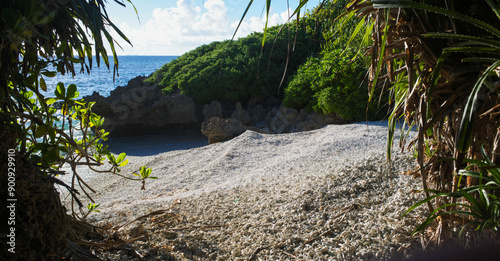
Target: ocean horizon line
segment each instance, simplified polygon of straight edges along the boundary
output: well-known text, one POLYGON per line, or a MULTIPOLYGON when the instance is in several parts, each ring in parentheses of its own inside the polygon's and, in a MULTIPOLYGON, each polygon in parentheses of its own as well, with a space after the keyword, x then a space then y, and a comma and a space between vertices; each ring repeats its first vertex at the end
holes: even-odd
MULTIPOLYGON (((179 57, 182 55, 157 55, 141 54, 121 54, 123 55, 118 54, 118 57, 130 56, 129 57, 133 56, 138 57, 136 56, 145 57, 149 57, 147 56, 152 57, 179 57)), ((95 57, 95 55, 92 56, 95 57)))

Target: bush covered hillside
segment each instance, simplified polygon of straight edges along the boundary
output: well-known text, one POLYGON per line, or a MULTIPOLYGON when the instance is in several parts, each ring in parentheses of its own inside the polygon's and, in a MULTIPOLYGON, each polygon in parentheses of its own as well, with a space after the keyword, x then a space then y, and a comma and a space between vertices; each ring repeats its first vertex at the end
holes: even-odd
POLYGON ((284 101, 285 106, 297 109, 306 109, 324 114, 337 114, 347 120, 360 120, 380 118, 384 113, 375 113, 378 103, 370 106, 371 110, 367 115, 368 97, 366 86, 362 86, 366 70, 366 61, 360 55, 356 56, 351 52, 343 52, 348 43, 359 46, 362 39, 350 39, 349 36, 356 23, 333 25, 338 22, 334 19, 344 11, 345 1, 338 1, 336 4, 327 3, 320 8, 315 9, 284 27, 278 26, 268 28, 264 42, 262 33, 253 33, 246 37, 233 41, 214 42, 197 48, 166 64, 145 81, 149 84, 157 84, 165 94, 182 93, 192 98, 197 104, 205 104, 215 100, 226 102, 240 102, 244 104, 253 95, 272 96, 284 101))
MULTIPOLYGON (((379 119, 384 117, 387 111, 385 104, 388 99, 382 99, 368 104, 369 97, 366 78, 369 61, 361 54, 356 52, 360 47, 367 46, 371 41, 370 37, 352 36, 360 19, 356 18, 349 19, 328 20, 330 25, 324 25, 325 30, 321 31, 325 43, 318 54, 310 57, 302 64, 291 78, 284 95, 284 106, 299 109, 304 108, 325 114, 335 113, 345 119, 358 121, 379 119)), ((322 8, 314 13, 318 20, 325 17, 337 17, 342 11, 346 1, 340 1, 335 5, 329 2, 322 8)), ((380 98, 380 92, 375 95, 380 98)))
POLYGON ((287 56, 289 57, 287 75, 295 71, 302 62, 320 49, 319 41, 315 40, 314 25, 314 20, 308 19, 301 23, 299 28, 293 25, 283 28, 280 34, 280 26, 269 28, 264 47, 262 49, 263 33, 255 33, 235 41, 214 42, 197 48, 183 55, 177 59, 165 65, 157 71, 147 81, 151 83, 157 82, 167 95, 179 90, 194 99, 195 103, 207 103, 213 100, 221 100, 233 102, 239 101, 243 102, 252 95, 263 95, 282 96, 283 90, 279 90, 280 83, 287 65, 287 56), (295 34, 297 40, 294 45, 295 34))

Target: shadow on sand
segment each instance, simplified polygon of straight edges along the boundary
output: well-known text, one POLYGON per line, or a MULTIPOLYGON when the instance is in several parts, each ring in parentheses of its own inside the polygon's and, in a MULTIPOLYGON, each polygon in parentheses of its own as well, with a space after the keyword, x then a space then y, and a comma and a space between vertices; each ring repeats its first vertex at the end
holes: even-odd
POLYGON ((114 138, 105 142, 111 152, 117 154, 124 152, 130 156, 147 156, 156 155, 165 152, 177 150, 183 150, 200 147, 208 145, 208 141, 207 137, 201 134, 166 134, 164 135, 152 135, 138 136, 114 138))

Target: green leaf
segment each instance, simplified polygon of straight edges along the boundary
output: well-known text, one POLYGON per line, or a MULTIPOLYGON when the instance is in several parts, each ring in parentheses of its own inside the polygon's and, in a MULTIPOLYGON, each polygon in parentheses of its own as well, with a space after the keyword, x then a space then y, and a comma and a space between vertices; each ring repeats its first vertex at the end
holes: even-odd
POLYGON ((40 77, 40 87, 43 91, 47 91, 47 86, 45 81, 43 77, 40 77))
POLYGON ((118 161, 118 163, 123 161, 125 159, 126 155, 126 153, 123 153, 119 154, 119 155, 116 160, 117 163, 118 161))
POLYGON ((127 159, 123 161, 119 164, 119 168, 120 167, 126 166, 129 162, 129 160, 127 159))
POLYGON ((46 100, 46 104, 49 105, 50 105, 56 102, 57 101, 59 100, 55 98, 49 98, 47 99, 46 100))
POLYGON ((407 210, 402 216, 403 217, 404 217, 410 212, 422 205, 430 201, 439 196, 445 196, 449 194, 450 193, 438 193, 438 194, 431 196, 420 201, 416 203, 407 210))
POLYGON ((70 84, 68 87, 67 91, 66 96, 68 99, 73 99, 79 96, 79 92, 75 91, 77 90, 77 88, 75 84, 70 84))
POLYGON ((455 34, 441 33, 426 33, 428 34, 423 34, 424 37, 432 38, 447 39, 454 39, 464 41, 464 43, 460 44, 461 46, 466 45, 482 45, 494 47, 500 47, 500 42, 498 41, 493 40, 474 36, 466 35, 455 34))
POLYGON ((470 142, 470 138, 472 137, 472 133, 474 118, 474 114, 479 103, 478 98, 478 94, 482 87, 484 82, 490 74, 492 72, 500 65, 500 60, 499 60, 486 69, 475 84, 468 98, 463 114, 458 133, 458 137, 457 146, 460 152, 464 153, 468 150, 470 142))
POLYGON ((65 83, 59 82, 57 85, 55 92, 56 93, 54 93, 57 98, 61 99, 65 99, 66 90, 64 84, 65 83))
POLYGON ((47 127, 47 132, 52 141, 54 141, 56 136, 56 131, 54 127, 50 126, 47 127))
POLYGON ((43 125, 41 126, 39 126, 36 130, 34 134, 35 134, 35 138, 40 138, 44 136, 47 132, 47 130, 45 126, 43 125))
MULTIPOLYGON (((468 206, 468 207, 476 212, 480 213, 485 206, 485 202, 482 202, 476 199, 475 198, 465 191, 461 190, 460 192, 462 195, 471 205, 468 206)), ((465 206, 467 206, 466 204, 465 206)))
POLYGON ((41 72, 44 76, 49 77, 51 78, 56 76, 57 74, 57 72, 55 71, 43 71, 45 72, 41 72))
POLYGON ((495 5, 491 0, 485 0, 490 6, 492 10, 493 10, 496 15, 499 20, 500 18, 500 13, 499 6, 495 5))
POLYGON ((108 139, 109 132, 104 131, 106 130, 101 130, 101 135, 100 139, 103 141, 107 141, 108 139))
POLYGON ((108 159, 112 164, 116 164, 116 157, 115 159, 114 155, 110 154, 108 154, 106 155, 108 159))
POLYGON ((264 30, 262 42, 262 46, 264 46, 267 34, 268 24, 270 10, 271 4, 271 0, 266 0, 266 20, 264 30))
POLYGON ((374 8, 417 8, 423 10, 425 10, 439 14, 445 15, 465 22, 473 25, 479 28, 481 28, 493 34, 498 37, 500 37, 500 30, 489 24, 484 22, 462 14, 446 9, 426 4, 416 3, 418 2, 402 1, 393 1, 390 3, 385 3, 380 5, 374 4, 374 8))
POLYGON ((77 104, 82 105, 86 105, 87 103, 83 100, 75 100, 74 102, 77 104))
POLYGON ((62 41, 60 45, 56 48, 56 56, 60 56, 64 53, 68 46, 68 43, 66 41, 62 41))
MULTIPOLYGON (((366 21, 364 19, 360 19, 360 20, 351 35, 351 36, 346 45, 347 47, 351 45, 351 44, 357 36, 361 29, 366 28, 366 24, 365 26, 366 21)), ((371 27, 370 26, 367 28, 371 28, 373 27, 373 24, 371 24, 371 27)), ((371 33, 371 30, 370 31, 371 33)), ((347 51, 347 48, 346 49, 347 51)))
POLYGON ((235 31, 233 35, 231 40, 234 40, 234 38, 244 19, 246 15, 254 0, 250 0, 249 3, 246 8, 243 14, 235 31))
POLYGON ((101 205, 99 204, 96 205, 95 203, 89 203, 87 206, 87 207, 90 213, 91 212, 95 212, 100 213, 100 211, 96 209, 101 205))
POLYGON ((147 166, 142 166, 140 169, 140 177, 143 179, 145 179, 149 177, 152 172, 152 169, 150 168, 145 167, 147 166))
POLYGON ((73 63, 80 63, 83 61, 77 58, 72 57, 68 57, 67 60, 73 63))
POLYGON ((31 75, 25 78, 24 80, 27 85, 31 85, 35 83, 37 81, 37 77, 34 73, 33 75, 31 75))

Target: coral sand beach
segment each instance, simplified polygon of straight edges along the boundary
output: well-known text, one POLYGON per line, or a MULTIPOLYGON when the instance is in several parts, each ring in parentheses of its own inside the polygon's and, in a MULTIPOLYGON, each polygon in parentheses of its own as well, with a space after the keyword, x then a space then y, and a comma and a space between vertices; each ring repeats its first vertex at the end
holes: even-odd
MULTIPOLYGON (((264 134, 248 131, 230 141, 189 149, 171 151, 154 155, 129 157, 132 163, 121 173, 136 171, 138 166, 147 165, 158 179, 147 182, 145 190, 140 190, 141 183, 108 176, 93 177, 89 182, 98 192, 95 199, 100 205, 101 213, 93 213, 87 218, 96 225, 112 224, 120 238, 131 241, 133 252, 125 249, 102 253, 101 257, 116 260, 148 260, 172 258, 183 260, 360 260, 381 260, 411 255, 417 247, 418 237, 410 237, 413 227, 423 215, 418 211, 402 219, 402 214, 422 196, 412 191, 419 189, 418 180, 406 173, 415 169, 414 159, 405 154, 396 153, 389 164, 385 152, 386 148, 387 122, 366 122, 346 125, 330 125, 314 131, 283 134, 264 134)), ((144 151, 136 154, 147 155, 144 151)))

